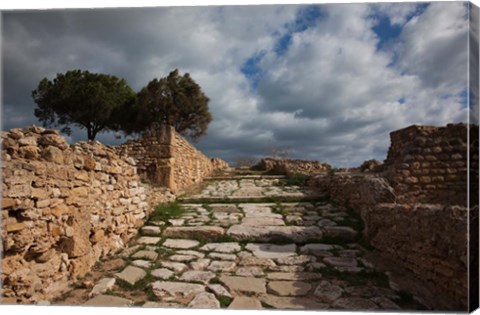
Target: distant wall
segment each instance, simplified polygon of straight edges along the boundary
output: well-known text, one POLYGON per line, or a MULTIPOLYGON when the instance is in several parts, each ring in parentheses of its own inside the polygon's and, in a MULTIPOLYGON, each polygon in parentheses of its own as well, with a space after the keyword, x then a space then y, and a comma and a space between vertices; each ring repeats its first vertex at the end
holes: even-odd
POLYGON ((117 151, 121 154, 125 154, 134 158, 136 162, 139 175, 143 178, 148 179, 152 182, 169 188, 173 191, 178 191, 194 183, 200 182, 206 177, 210 175, 217 170, 228 168, 228 164, 222 160, 217 158, 209 158, 196 149, 184 138, 175 131, 173 127, 165 126, 157 133, 145 134, 142 138, 128 141, 124 144, 118 147, 117 151))
POLYGON ((278 174, 287 174, 285 175, 298 174, 313 175, 315 174, 324 173, 332 167, 330 165, 316 161, 297 160, 285 159, 278 159, 266 158, 261 160, 258 164, 253 167, 258 170, 269 171, 278 174))
MULTIPOLYGON (((388 170, 387 176, 396 192, 398 202, 418 202, 466 205, 467 197, 467 154, 469 130, 467 124, 450 124, 444 127, 420 126, 415 125, 395 131, 390 134, 391 144, 384 167, 388 170)), ((471 125, 470 136, 470 148, 474 151, 478 146, 478 126, 471 125)), ((470 161, 472 178, 478 178, 478 151, 477 154, 471 154, 470 161)), ((478 192, 478 180, 473 188, 478 192)))
POLYGON ((34 127, 21 129, 17 128, 1 134, 2 144, 2 241, 3 251, 2 268, 3 298, 25 302, 32 302, 57 295, 70 283, 90 270, 95 262, 122 247, 136 232, 150 212, 149 202, 152 192, 150 188, 141 184, 133 158, 119 157, 113 148, 105 146, 97 142, 81 142, 71 146, 57 131, 34 127))

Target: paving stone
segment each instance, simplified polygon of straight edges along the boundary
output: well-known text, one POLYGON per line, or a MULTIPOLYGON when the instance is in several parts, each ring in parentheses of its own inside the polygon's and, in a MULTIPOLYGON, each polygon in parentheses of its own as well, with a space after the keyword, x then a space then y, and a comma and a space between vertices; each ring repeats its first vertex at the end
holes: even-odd
POLYGON ((281 217, 280 218, 270 217, 246 217, 242 220, 241 225, 248 226, 285 226, 285 223, 281 217))
POLYGON ((309 254, 307 253, 314 254, 314 256, 316 252, 322 252, 331 250, 336 249, 342 249, 344 248, 339 245, 324 244, 318 243, 314 243, 310 244, 307 244, 301 247, 300 248, 300 253, 309 254))
POLYGON ((367 299, 356 297, 348 297, 346 298, 342 298, 338 299, 334 302, 333 307, 342 309, 353 310, 357 311, 360 310, 372 310, 380 308, 373 302, 367 299))
POLYGON ((134 253, 140 248, 143 247, 140 245, 135 245, 131 247, 129 247, 123 250, 120 254, 121 257, 127 257, 134 253))
POLYGON ((294 272, 300 272, 305 270, 306 269, 304 266, 298 265, 279 265, 281 266, 276 265, 276 266, 269 267, 270 271, 281 272, 285 272, 289 273, 294 272))
POLYGON ((241 251, 241 247, 238 243, 234 242, 226 242, 224 243, 210 243, 206 244, 200 248, 200 250, 207 251, 212 251, 224 253, 233 253, 241 251))
POLYGON ((142 307, 149 308, 179 308, 184 307, 183 305, 178 303, 172 302, 152 302, 148 301, 142 305, 142 307))
POLYGON ((159 220, 155 220, 153 221, 149 221, 149 224, 151 224, 155 226, 164 226, 166 223, 163 221, 159 220))
POLYGON ((325 234, 326 236, 331 237, 340 238, 349 241, 354 241, 358 234, 358 232, 353 229, 349 227, 339 226, 326 226, 325 228, 324 226, 325 234))
POLYGON ((400 310, 401 308, 395 303, 389 299, 384 297, 376 297, 369 299, 379 305, 381 309, 386 310, 400 310))
POLYGON ((211 271, 216 272, 220 271, 229 272, 234 270, 236 266, 236 263, 228 261, 212 261, 208 267, 207 269, 211 271))
POLYGON ((311 263, 306 266, 306 270, 313 271, 321 269, 326 267, 326 265, 320 262, 313 262, 315 263, 311 263))
POLYGON ((178 254, 185 255, 189 255, 194 256, 198 258, 204 258, 205 256, 206 255, 202 253, 197 251, 189 250, 179 250, 175 252, 178 254))
POLYGON ((236 213, 240 213, 240 209, 239 211, 236 205, 232 205, 216 204, 210 204, 210 208, 211 207, 213 212, 219 212, 236 213))
POLYGON ((336 226, 337 224, 337 223, 329 219, 322 219, 317 222, 317 225, 322 227, 331 226, 336 226))
POLYGON ((188 305, 188 307, 193 308, 202 308, 213 309, 220 308, 220 304, 219 302, 216 298, 214 294, 205 292, 203 292, 195 296, 195 297, 188 305))
POLYGON ((174 275, 174 272, 166 268, 159 268, 151 271, 151 275, 157 278, 163 279, 164 280, 168 279, 174 275))
POLYGON ((320 273, 308 272, 269 272, 271 273, 267 273, 267 279, 272 280, 292 280, 290 281, 299 280, 317 280, 322 278, 322 276, 320 273))
POLYGON ((115 278, 103 278, 95 285, 89 295, 90 298, 106 292, 112 289, 115 283, 115 278))
POLYGON ((213 259, 226 260, 232 261, 236 260, 237 256, 233 254, 228 254, 212 252, 208 254, 208 257, 213 259))
POLYGON ((357 265, 357 261, 355 258, 347 257, 326 257, 322 260, 327 264, 336 267, 356 267, 357 265))
POLYGON ((187 271, 183 273, 179 279, 180 280, 190 282, 202 282, 206 284, 212 279, 215 278, 215 274, 211 272, 207 271, 187 271))
POLYGON ((169 260, 179 262, 188 262, 197 259, 197 257, 192 255, 179 255, 175 254, 177 255, 173 255, 168 258, 169 260))
POLYGON ((163 281, 157 281, 152 284, 152 289, 154 294, 161 299, 166 301, 173 300, 179 297, 185 298, 190 297, 192 298, 196 295, 200 293, 205 291, 204 285, 179 282, 163 281))
POLYGON ((346 250, 341 250, 337 252, 338 256, 343 257, 348 257, 355 258, 362 253, 360 252, 362 251, 355 249, 344 249, 346 250))
POLYGON ((274 294, 282 296, 304 296, 309 292, 312 287, 309 283, 298 281, 270 281, 268 284, 268 291, 274 294))
POLYGON ((215 226, 199 226, 197 227, 167 227, 163 234, 166 237, 176 237, 196 239, 215 240, 222 236, 225 232, 223 228, 215 226))
POLYGON ((150 261, 142 260, 135 260, 131 262, 132 264, 133 265, 138 267, 145 268, 147 269, 151 267, 152 263, 150 261))
POLYGON ((157 226, 145 226, 141 228, 141 232, 145 235, 153 236, 160 235, 161 233, 161 228, 157 226))
POLYGON ((184 225, 185 220, 183 219, 171 219, 167 221, 173 226, 180 226, 184 225))
POLYGON ((142 236, 144 237, 140 237, 137 241, 138 244, 153 245, 157 244, 161 239, 160 237, 142 236))
POLYGON ((188 249, 193 248, 199 245, 199 242, 194 240, 180 239, 166 239, 162 245, 163 246, 168 248, 179 249, 188 249))
POLYGON ((203 270, 207 268, 211 261, 212 260, 208 259, 204 258, 206 259, 199 259, 195 261, 190 262, 189 266, 190 264, 191 269, 196 270, 203 270))
POLYGON ((228 308, 231 309, 262 309, 261 301, 254 297, 238 296, 236 297, 235 297, 231 303, 228 308))
POLYGON ((219 284, 210 284, 206 287, 210 290, 218 297, 225 297, 232 298, 232 296, 225 287, 219 284))
POLYGON ((269 294, 259 297, 263 302, 277 309, 294 309, 317 310, 324 310, 328 308, 328 304, 320 303, 312 299, 305 297, 295 297, 281 296, 281 297, 269 294))
POLYGON ((268 267, 272 267, 276 266, 275 262, 271 259, 267 258, 262 258, 251 256, 245 256, 240 260, 239 265, 242 266, 251 266, 268 267))
POLYGON ((333 284, 327 281, 321 281, 319 285, 316 288, 313 294, 321 301, 324 302, 331 303, 342 296, 343 289, 339 286, 333 284))
POLYGON ((164 267, 173 270, 178 273, 183 271, 187 269, 187 265, 186 265, 182 263, 165 261, 161 261, 160 263, 162 267, 164 267))
POLYGON ((153 261, 157 259, 159 254, 153 251, 146 251, 144 250, 136 252, 133 256, 132 254, 132 258, 143 258, 148 259, 153 261))
POLYGON ((263 258, 283 258, 297 255, 296 254, 296 244, 279 245, 264 243, 256 244, 250 243, 245 246, 245 248, 251 251, 256 257, 263 258))
POLYGON ((312 239, 322 239, 323 234, 320 228, 316 226, 310 226, 306 227, 300 226, 262 226, 260 227, 256 226, 234 225, 227 230, 227 235, 228 235, 237 240, 255 240, 261 242, 265 242, 274 241, 279 239, 299 243, 308 241, 312 239))
POLYGON ((82 305, 87 306, 100 306, 119 307, 130 306, 134 303, 132 301, 127 299, 115 296, 107 295, 97 295, 82 305))
POLYGON ((311 262, 316 260, 316 258, 312 256, 304 255, 300 255, 298 256, 294 256, 282 258, 279 258, 275 259, 276 263, 282 265, 299 265, 311 262))
POLYGON ((219 280, 231 291, 247 293, 253 293, 255 294, 266 293, 266 283, 265 279, 262 279, 250 277, 246 277, 230 276, 222 275, 219 280))
POLYGON ((120 279, 132 285, 133 285, 138 281, 142 279, 146 276, 146 272, 144 270, 137 267, 131 266, 127 266, 122 272, 115 274, 116 278, 120 279))
POLYGON ((250 277, 257 277, 264 276, 265 274, 263 271, 263 269, 259 267, 240 267, 235 270, 235 274, 239 276, 250 277))

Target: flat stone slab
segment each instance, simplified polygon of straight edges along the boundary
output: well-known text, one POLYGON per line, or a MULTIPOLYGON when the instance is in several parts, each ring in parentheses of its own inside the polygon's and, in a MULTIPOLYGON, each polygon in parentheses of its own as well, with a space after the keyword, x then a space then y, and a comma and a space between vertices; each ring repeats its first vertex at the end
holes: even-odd
POLYGON ((212 279, 215 278, 215 274, 213 272, 205 271, 187 271, 183 273, 179 279, 183 281, 192 282, 202 282, 206 284, 212 279))
POLYGON ((354 241, 358 234, 358 232, 353 229, 349 227, 341 226, 327 226, 325 227, 324 228, 325 234, 326 236, 338 238, 343 239, 349 241, 354 241))
POLYGON ((250 243, 245 246, 246 249, 251 251, 256 257, 263 258, 272 258, 270 259, 279 258, 283 258, 297 255, 296 254, 296 244, 279 245, 264 243, 258 244, 250 243))
POLYGON ((316 226, 309 226, 305 227, 301 226, 264 226, 260 227, 256 226, 234 225, 227 230, 227 234, 236 240, 253 240, 263 242, 267 242, 277 240, 286 240, 298 243, 303 242, 320 239, 322 238, 323 234, 320 228, 316 226))
POLYGON ((268 284, 268 291, 274 294, 282 296, 304 296, 310 291, 312 287, 309 283, 297 281, 270 281, 268 284))
POLYGON ((355 258, 349 257, 325 257, 323 260, 325 263, 334 267, 357 267, 357 261, 355 258))
POLYGON ((305 255, 298 255, 300 256, 296 256, 284 257, 275 259, 276 262, 281 265, 300 265, 315 261, 315 258, 311 256, 305 255))
POLYGON ((142 305, 142 307, 147 308, 179 308, 184 307, 183 305, 178 303, 172 302, 152 302, 148 301, 142 305))
POLYGON ((145 226, 141 228, 141 232, 145 235, 153 236, 160 235, 161 233, 161 228, 157 226, 145 226))
POLYGON ((372 310, 380 308, 373 302, 367 299, 356 297, 348 297, 346 298, 342 298, 338 299, 333 303, 333 307, 342 309, 355 310, 355 311, 360 310, 372 310))
POLYGON ((260 298, 263 302, 277 309, 293 309, 316 310, 323 310, 328 309, 329 304, 320 303, 312 299, 305 297, 297 297, 279 296, 268 294, 260 298))
POLYGON ((313 293, 320 301, 328 303, 331 303, 340 298, 343 292, 343 289, 339 286, 333 284, 327 281, 322 281, 317 287, 313 293))
POLYGON ((214 240, 222 236, 225 232, 223 228, 216 226, 189 226, 187 227, 170 227, 166 228, 163 234, 166 237, 177 237, 182 238, 197 239, 214 240))
POLYGON ((168 258, 169 259, 172 261, 181 262, 188 262, 197 259, 197 257, 193 255, 184 255, 176 254, 178 255, 173 255, 168 258))
POLYGON ((142 258, 154 261, 155 260, 158 258, 158 253, 154 252, 155 251, 151 251, 141 250, 143 251, 139 251, 133 255, 132 254, 132 258, 142 258))
POLYGON ((233 242, 227 242, 223 243, 210 243, 206 244, 200 248, 200 250, 205 251, 211 251, 225 253, 232 253, 237 252, 241 250, 241 246, 237 243, 233 242))
POLYGON ((132 301, 127 299, 115 296, 107 295, 98 295, 93 298, 89 300, 85 303, 82 305, 87 306, 102 306, 117 307, 121 307, 130 306, 134 303, 132 301))
POLYGON ((103 278, 94 286, 92 290, 89 294, 89 297, 93 297, 104 293, 112 289, 115 284, 115 278, 103 278))
POLYGON ((168 248, 179 249, 188 249, 193 248, 199 245, 199 242, 194 240, 182 239, 166 239, 162 245, 163 246, 168 248))
POLYGON ((235 262, 227 261, 212 261, 208 267, 207 269, 214 272, 222 271, 225 272, 229 272, 234 270, 236 266, 236 264, 235 262))
POLYGON ((228 276, 222 275, 219 280, 222 283, 232 291, 247 293, 253 293, 255 294, 266 293, 266 283, 265 279, 254 278, 252 277, 248 277, 228 276))
POLYGON ((162 238, 158 237, 142 236, 144 237, 140 237, 137 241, 138 244, 153 245, 157 244, 161 239, 162 238))
POLYGON ((232 298, 232 296, 225 287, 219 284, 210 284, 207 286, 209 290, 210 290, 218 297, 225 297, 232 298))
POLYGON ((203 270, 207 268, 211 261, 210 259, 198 259, 198 260, 191 262, 190 262, 189 266, 190 264, 191 269, 196 270, 203 270))
POLYGON ((174 272, 166 268, 159 268, 151 271, 151 275, 157 278, 163 279, 164 280, 168 279, 174 275, 174 272))
POLYGON ((343 247, 339 245, 324 244, 318 243, 313 243, 311 244, 307 244, 301 247, 300 248, 300 252, 303 253, 309 253, 314 254, 317 252, 322 252, 331 250, 336 249, 343 249, 343 247))
POLYGON ((236 296, 231 303, 228 308, 231 309, 262 309, 261 301, 256 298, 252 297, 240 296, 236 296))
POLYGON ((271 259, 267 258, 261 258, 253 256, 246 256, 241 259, 239 263, 240 266, 249 266, 268 267, 274 267, 276 266, 275 262, 271 259))
POLYGON ((242 220, 241 225, 248 226, 285 226, 285 222, 280 218, 262 217, 246 217, 242 220))
POLYGON ((122 272, 115 274, 116 277, 132 285, 133 285, 138 281, 142 279, 146 276, 146 272, 142 269, 137 267, 131 266, 127 266, 122 272))
POLYGON ((202 292, 195 296, 195 297, 188 305, 188 307, 193 308, 202 308, 213 309, 220 308, 220 304, 218 300, 216 298, 214 294, 205 292, 202 292))
POLYGON ((311 272, 269 272, 271 273, 267 273, 267 279, 272 280, 287 280, 291 281, 306 280, 317 280, 322 278, 322 274, 321 273, 311 272))
POLYGON ((161 261, 160 263, 162 267, 164 267, 173 270, 178 273, 183 271, 187 269, 187 265, 182 263, 177 262, 161 261))
POLYGON ((181 297, 185 298, 190 296, 194 297, 193 296, 205 291, 205 286, 198 284, 185 283, 179 282, 161 281, 157 281, 152 284, 152 289, 154 294, 159 297, 166 300, 173 299, 177 297, 181 297))
POLYGON ((148 269, 149 268, 153 265, 152 264, 150 261, 142 260, 134 260, 133 262, 132 260, 132 265, 139 267, 148 269))
POLYGON ((205 254, 197 251, 191 250, 177 250, 176 253, 178 254, 185 255, 189 255, 194 256, 198 258, 204 258, 205 256, 205 254))
POLYGON ((237 256, 233 254, 229 254, 212 252, 208 254, 208 257, 214 259, 222 260, 235 261, 237 257, 237 256))
POLYGON ((235 270, 235 274, 239 276, 250 277, 261 277, 265 275, 265 274, 262 268, 253 266, 251 267, 240 267, 235 270))

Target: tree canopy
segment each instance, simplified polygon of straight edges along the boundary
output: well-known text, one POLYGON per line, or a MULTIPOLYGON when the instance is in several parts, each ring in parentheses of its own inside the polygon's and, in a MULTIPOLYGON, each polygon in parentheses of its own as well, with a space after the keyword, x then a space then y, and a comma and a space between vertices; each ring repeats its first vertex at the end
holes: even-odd
POLYGON ((40 82, 36 90, 32 91, 32 96, 38 107, 34 113, 44 126, 64 126, 61 131, 67 134, 71 134, 71 124, 87 130, 88 140, 94 140, 98 132, 108 130, 118 130, 120 126, 116 118, 120 115, 116 112, 126 106, 133 106, 135 99, 135 92, 130 88, 125 80, 110 75, 78 70, 72 70, 62 74, 57 74, 56 78, 51 81, 45 78, 40 82))
POLYGON ((122 116, 137 117, 134 119, 125 120, 122 125, 122 129, 130 133, 140 133, 144 131, 154 131, 163 125, 170 125, 174 127, 177 132, 195 141, 200 137, 207 134, 208 125, 211 121, 212 117, 208 107, 209 98, 203 93, 200 86, 186 72, 182 77, 179 73, 178 68, 170 73, 167 77, 150 81, 137 95, 137 102, 134 108, 126 109, 132 111, 130 115, 126 115, 126 111, 122 116))

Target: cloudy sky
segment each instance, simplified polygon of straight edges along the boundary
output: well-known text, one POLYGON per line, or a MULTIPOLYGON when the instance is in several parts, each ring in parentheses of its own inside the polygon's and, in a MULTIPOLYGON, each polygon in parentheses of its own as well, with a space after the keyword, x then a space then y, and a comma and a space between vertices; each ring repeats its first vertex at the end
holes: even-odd
MULTIPOLYGON (((449 122, 465 122, 468 118, 468 52, 469 17, 467 4, 460 2, 429 3, 349 4, 177 7, 3 12, 2 24, 3 130, 39 122, 32 115, 35 107, 30 94, 43 77, 51 78, 72 68, 111 74, 124 78, 137 91, 154 78, 164 77, 175 68, 190 73, 211 100, 209 105, 213 118, 208 134, 195 145, 208 156, 219 156, 231 162, 242 156, 265 156, 272 147, 291 148, 292 157, 327 162, 336 166, 354 166, 369 158, 383 160, 389 145, 389 132, 414 124, 444 125, 449 122)), ((112 133, 103 133, 96 138, 104 144, 119 144, 112 133)), ((86 130, 76 130, 69 139, 73 142, 86 139, 86 130)))

